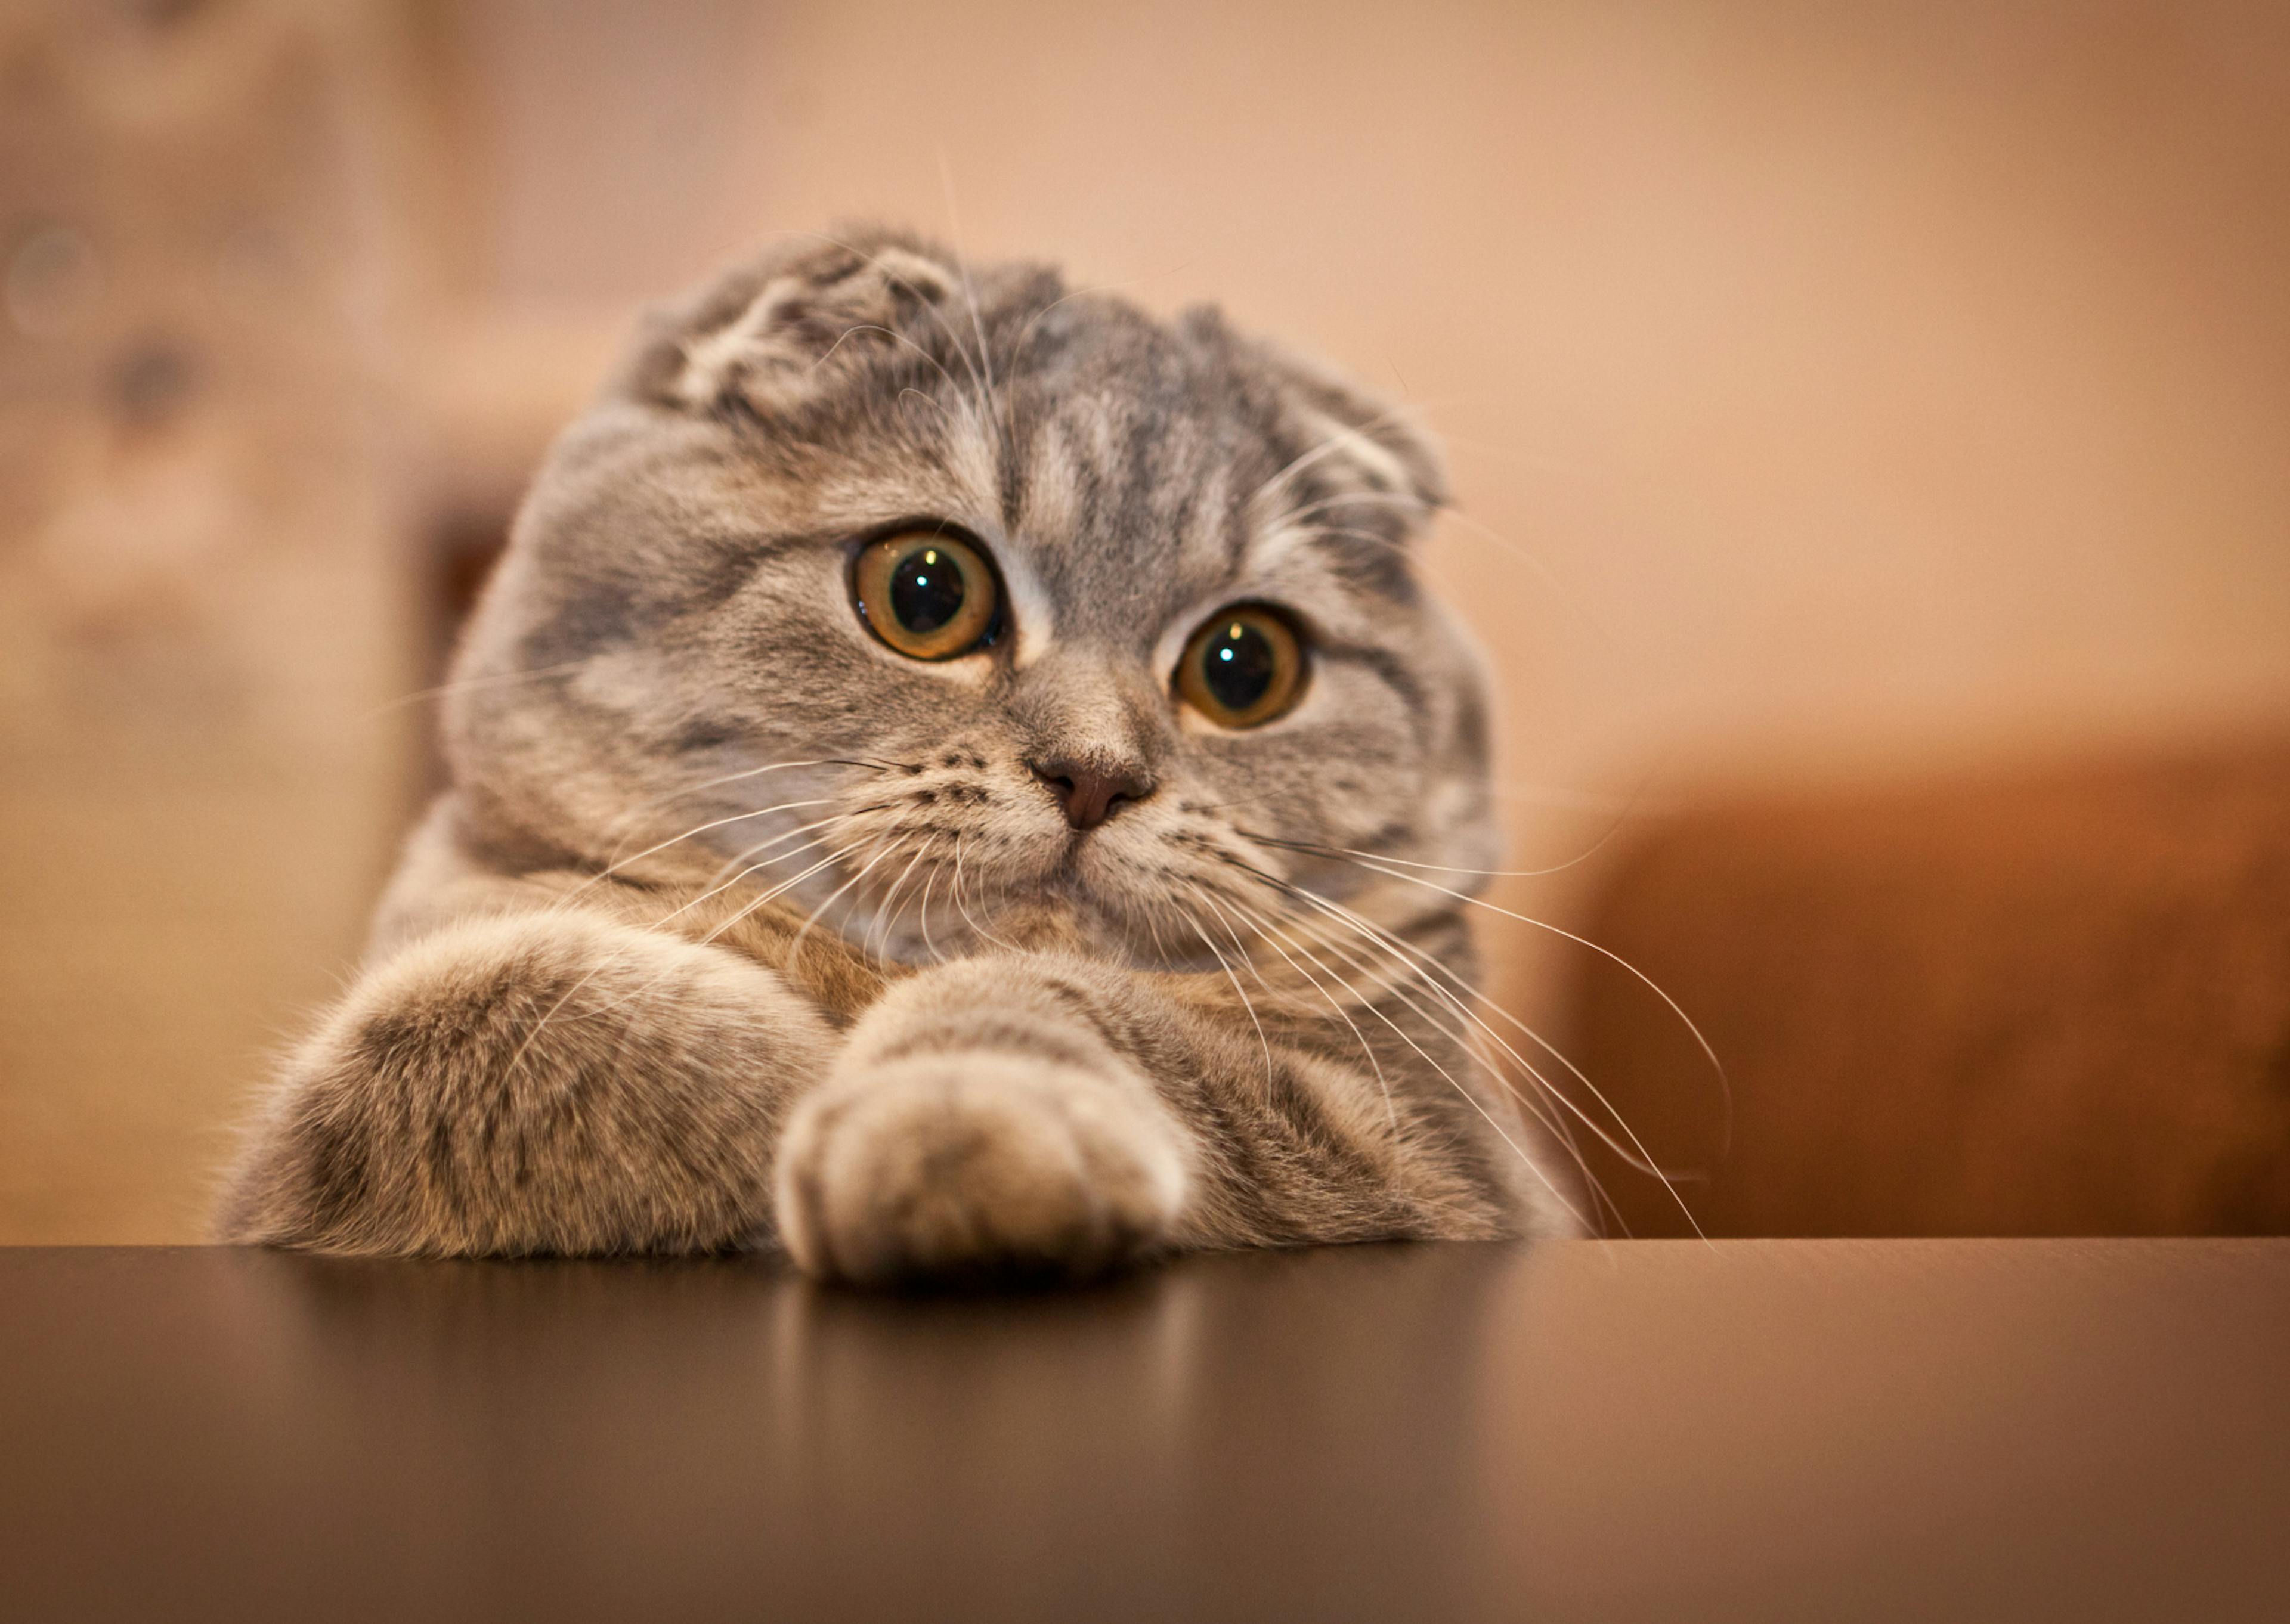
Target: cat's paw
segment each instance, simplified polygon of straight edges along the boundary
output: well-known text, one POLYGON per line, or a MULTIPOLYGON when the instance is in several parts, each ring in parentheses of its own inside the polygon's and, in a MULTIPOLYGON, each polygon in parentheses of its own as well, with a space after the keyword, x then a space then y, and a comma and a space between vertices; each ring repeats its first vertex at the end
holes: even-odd
POLYGON ((811 1275, 865 1284, 1013 1276, 1085 1277, 1122 1263, 1166 1240, 1181 1210, 1187 1177, 1178 1133, 1155 1105, 1119 1084, 1031 1058, 973 1055, 903 1060, 845 1073, 807 1097, 790 1117, 778 1156, 776 1204, 782 1242, 811 1275))

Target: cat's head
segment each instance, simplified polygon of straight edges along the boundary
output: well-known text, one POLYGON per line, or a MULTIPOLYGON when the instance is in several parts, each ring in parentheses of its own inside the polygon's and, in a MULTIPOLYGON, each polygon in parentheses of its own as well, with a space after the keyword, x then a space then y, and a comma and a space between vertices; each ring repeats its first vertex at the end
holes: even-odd
POLYGON ((1168 323, 1032 265, 968 265, 906 235, 871 231, 787 248, 653 319, 617 381, 554 449, 465 644, 448 712, 449 747, 466 822, 482 840, 592 864, 777 888, 828 927, 912 958, 1053 916, 1109 952, 1200 965, 1203 932, 1247 934, 1289 877, 1339 895, 1372 877, 1310 847, 1471 868, 1491 861, 1484 683, 1475 652, 1420 584, 1413 548, 1445 492, 1438 459, 1405 413, 1197 308, 1168 323))

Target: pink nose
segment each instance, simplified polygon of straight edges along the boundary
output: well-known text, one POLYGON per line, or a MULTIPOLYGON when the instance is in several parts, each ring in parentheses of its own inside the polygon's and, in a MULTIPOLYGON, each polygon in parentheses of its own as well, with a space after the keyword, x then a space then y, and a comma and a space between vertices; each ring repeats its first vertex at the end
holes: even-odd
POLYGON ((1103 823, 1122 804, 1143 800, 1151 795, 1156 786, 1139 766, 1130 764, 1101 764, 1059 758, 1029 764, 1036 775, 1058 798, 1069 826, 1080 831, 1093 828, 1103 823))

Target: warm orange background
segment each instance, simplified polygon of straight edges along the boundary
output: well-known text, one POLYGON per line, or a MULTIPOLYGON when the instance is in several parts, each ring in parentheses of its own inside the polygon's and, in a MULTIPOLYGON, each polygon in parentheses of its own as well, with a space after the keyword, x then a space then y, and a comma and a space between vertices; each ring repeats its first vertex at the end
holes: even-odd
MULTIPOLYGON (((413 708, 379 708, 422 681, 453 557, 483 546, 548 428, 570 410, 628 308, 773 233, 873 214, 914 221, 980 254, 1037 254, 1162 308, 1208 297, 1426 407, 1452 445, 1462 503, 1432 554, 1500 667, 1520 864, 1557 862, 1597 836, 1613 804, 1652 804, 1690 781, 1895 774, 2133 740, 2222 735, 2290 718, 2290 10, 2269 4, 1043 5, 609 4, 66 5, 0 15, 0 195, 12 319, 1 331, 0 678, 0 1240, 174 1240, 196 1234, 203 1169, 262 1053, 340 972, 420 771, 413 708), (148 418, 153 333, 191 354, 195 388, 148 418)), ((1522 929, 1496 933, 1505 996, 1532 1008, 1552 966, 1522 929)), ((1566 919, 1594 864, 1505 894, 1566 919)))

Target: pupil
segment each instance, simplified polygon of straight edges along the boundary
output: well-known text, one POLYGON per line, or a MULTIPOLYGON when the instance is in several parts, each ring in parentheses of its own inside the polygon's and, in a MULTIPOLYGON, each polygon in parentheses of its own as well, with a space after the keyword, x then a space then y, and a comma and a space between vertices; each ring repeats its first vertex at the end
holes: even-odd
POLYGON ((1273 682, 1276 654, 1272 644, 1261 631, 1242 622, 1233 622, 1205 650, 1204 678, 1206 687, 1219 702, 1233 712, 1245 712, 1264 697, 1273 682))
POLYGON ((911 554, 897 564, 892 572, 889 588, 892 612, 899 624, 912 632, 924 635, 945 626, 960 612, 966 594, 962 574, 950 556, 933 547, 911 554))

